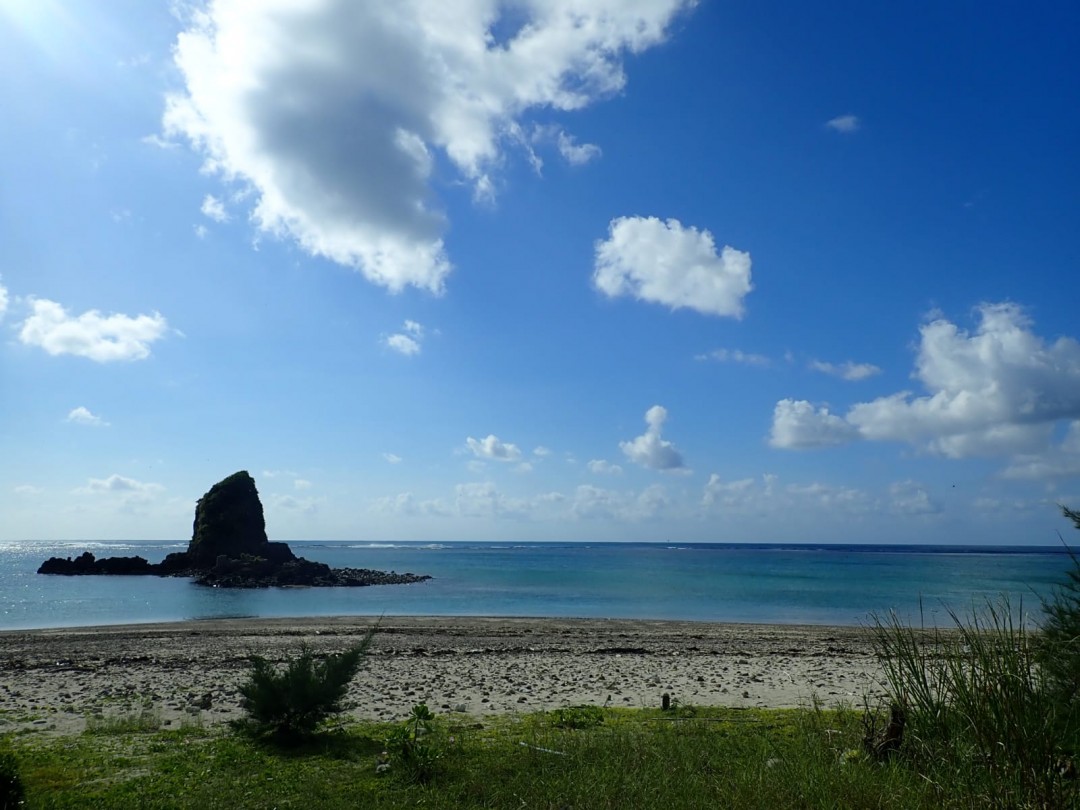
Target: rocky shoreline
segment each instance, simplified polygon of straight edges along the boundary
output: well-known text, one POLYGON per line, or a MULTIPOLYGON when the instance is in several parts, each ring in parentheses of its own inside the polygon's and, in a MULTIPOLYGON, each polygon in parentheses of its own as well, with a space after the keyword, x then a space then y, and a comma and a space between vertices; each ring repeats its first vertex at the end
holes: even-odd
POLYGON ((414 703, 424 702, 437 712, 462 712, 477 716, 537 711, 583 704, 624 707, 660 706, 664 694, 685 705, 777 708, 815 705, 860 705, 865 697, 876 701, 882 676, 869 634, 863 628, 723 624, 665 621, 458 617, 327 617, 302 619, 221 619, 159 624, 0 632, 0 734, 34 730, 53 733, 80 733, 89 718, 118 717, 148 711, 172 728, 193 722, 215 725, 241 716, 238 686, 248 674, 253 653, 282 667, 306 647, 319 657, 351 648, 375 625, 375 637, 345 701, 349 717, 395 722, 407 717, 414 703))

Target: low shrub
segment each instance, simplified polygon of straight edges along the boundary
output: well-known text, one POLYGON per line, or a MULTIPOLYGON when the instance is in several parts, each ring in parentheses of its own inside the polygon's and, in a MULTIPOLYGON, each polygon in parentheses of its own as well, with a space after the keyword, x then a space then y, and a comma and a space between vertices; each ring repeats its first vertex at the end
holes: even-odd
POLYGON ((392 731, 386 741, 387 751, 393 763, 397 765, 410 781, 422 783, 431 781, 437 774, 439 762, 443 755, 443 747, 438 737, 434 716, 426 704, 422 703, 414 706, 409 717, 392 731))
POLYGON ((550 712, 551 724, 557 728, 578 729, 590 728, 600 725, 604 722, 604 710, 600 707, 592 705, 580 705, 556 709, 550 712))
POLYGON ((374 632, 374 627, 358 645, 347 651, 318 660, 310 649, 305 648, 280 671, 270 662, 259 656, 251 656, 252 667, 249 680, 240 686, 241 704, 247 716, 236 724, 240 729, 258 738, 270 738, 282 743, 295 743, 311 737, 328 717, 342 710, 341 702, 346 695, 349 684, 359 669, 365 652, 370 645, 374 632))
POLYGON ((11 752, 3 751, 0 755, 0 810, 14 810, 25 805, 25 792, 22 780, 19 773, 18 763, 15 757, 11 752))

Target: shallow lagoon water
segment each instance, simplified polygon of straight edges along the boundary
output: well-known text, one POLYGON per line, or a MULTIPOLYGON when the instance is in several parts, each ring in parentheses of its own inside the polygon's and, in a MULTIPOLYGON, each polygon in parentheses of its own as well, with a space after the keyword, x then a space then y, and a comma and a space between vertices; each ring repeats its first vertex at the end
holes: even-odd
POLYGON ((433 581, 411 585, 352 588, 285 588, 238 590, 200 587, 185 579, 150 577, 64 577, 36 575, 37 566, 49 556, 74 556, 88 549, 98 556, 141 555, 153 563, 188 544, 178 541, 107 543, 14 543, 0 546, 0 630, 241 617, 288 617, 345 615, 476 615, 662 619, 789 624, 858 625, 893 609, 908 621, 930 625, 950 625, 949 608, 965 615, 1004 595, 1029 624, 1039 621, 1039 599, 1065 580, 1071 561, 1063 547, 970 547, 712 544, 564 543, 417 543, 291 542, 296 554, 337 567, 371 568, 433 575, 433 581))

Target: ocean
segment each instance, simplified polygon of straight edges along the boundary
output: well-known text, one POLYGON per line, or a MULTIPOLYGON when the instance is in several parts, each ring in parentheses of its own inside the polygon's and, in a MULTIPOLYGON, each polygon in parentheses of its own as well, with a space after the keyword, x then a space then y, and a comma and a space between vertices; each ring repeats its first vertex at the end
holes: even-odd
POLYGON ((356 588, 288 588, 237 590, 200 587, 184 579, 149 577, 65 577, 37 575, 36 568, 49 556, 74 556, 88 549, 98 557, 140 555, 155 563, 188 543, 176 542, 0 543, 0 629, 27 629, 239 617, 277 617, 422 615, 624 618, 853 626, 867 622, 871 615, 895 611, 906 620, 931 626, 951 625, 950 610, 966 615, 1003 595, 1029 625, 1040 621, 1040 599, 1065 580, 1072 561, 1063 547, 1022 547, 604 543, 411 543, 291 542, 297 555, 338 567, 371 568, 433 575, 433 580, 418 584, 356 588))

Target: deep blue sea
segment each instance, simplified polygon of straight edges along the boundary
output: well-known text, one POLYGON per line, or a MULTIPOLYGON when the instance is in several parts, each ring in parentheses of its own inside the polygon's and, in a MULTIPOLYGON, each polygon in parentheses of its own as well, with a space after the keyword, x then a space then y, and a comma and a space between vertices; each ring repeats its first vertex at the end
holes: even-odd
POLYGON ((99 557, 140 555, 155 563, 187 542, 31 543, 0 545, 0 630, 237 617, 300 617, 342 615, 467 615, 671 619, 735 622, 855 625, 866 622, 870 614, 895 610, 907 620, 933 625, 950 625, 948 608, 966 614, 1005 594, 1029 623, 1040 620, 1039 599, 1064 580, 1072 561, 1062 547, 965 547, 813 545, 578 543, 409 543, 291 542, 296 554, 337 567, 354 567, 431 574, 433 581, 403 586, 235 590, 200 587, 184 579, 149 577, 64 577, 36 575, 37 566, 49 556, 74 556, 88 549, 99 557))

